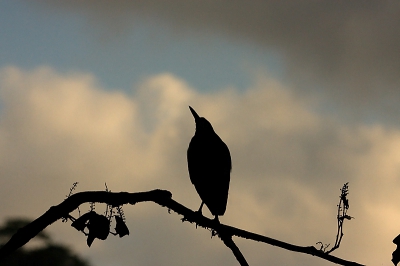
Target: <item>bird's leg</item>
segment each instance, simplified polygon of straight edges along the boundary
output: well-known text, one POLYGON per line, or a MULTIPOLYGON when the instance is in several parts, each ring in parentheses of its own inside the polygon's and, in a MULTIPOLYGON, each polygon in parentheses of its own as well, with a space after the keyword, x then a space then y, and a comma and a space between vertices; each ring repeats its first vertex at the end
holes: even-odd
POLYGON ((204 204, 203 200, 200 206, 198 211, 196 212, 199 213, 201 216, 202 214, 202 208, 204 204))
MULTIPOLYGON (((204 204, 203 200, 202 202, 198 210, 199 211, 194 212, 194 214, 196 218, 197 219, 201 219, 202 216, 203 218, 202 209, 202 208, 204 204)), ((198 225, 196 221, 196 227, 197 229, 197 225, 198 225)))
POLYGON ((212 235, 212 237, 218 235, 222 234, 221 233, 220 229, 221 231, 222 229, 220 227, 221 224, 219 220, 218 215, 215 215, 214 220, 213 218, 212 223, 214 223, 214 227, 215 228, 211 229, 212 235))

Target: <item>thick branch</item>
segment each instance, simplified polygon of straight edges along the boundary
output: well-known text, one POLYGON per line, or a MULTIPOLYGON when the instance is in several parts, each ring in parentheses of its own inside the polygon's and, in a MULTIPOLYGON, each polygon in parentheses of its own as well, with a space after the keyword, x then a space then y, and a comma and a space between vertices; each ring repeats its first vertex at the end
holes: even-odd
MULTIPOLYGON (((24 245, 40 232, 48 226, 59 219, 66 217, 83 203, 94 202, 105 203, 114 206, 119 206, 125 204, 135 204, 139 202, 152 201, 177 213, 184 216, 182 220, 191 222, 205 228, 209 228, 214 230, 227 241, 228 238, 228 244, 237 246, 233 243, 229 243, 229 237, 235 236, 262 242, 292 251, 313 255, 340 265, 359 266, 363 266, 355 262, 347 261, 337 257, 330 255, 318 250, 312 246, 298 246, 230 226, 218 223, 206 217, 198 215, 198 213, 173 200, 171 192, 164 190, 151 190, 153 191, 132 193, 124 192, 114 193, 110 192, 98 191, 81 192, 71 196, 58 205, 51 207, 48 211, 28 225, 18 231, 0 250, 0 259, 6 256, 24 245)), ((237 255, 231 246, 226 245, 237 255)))

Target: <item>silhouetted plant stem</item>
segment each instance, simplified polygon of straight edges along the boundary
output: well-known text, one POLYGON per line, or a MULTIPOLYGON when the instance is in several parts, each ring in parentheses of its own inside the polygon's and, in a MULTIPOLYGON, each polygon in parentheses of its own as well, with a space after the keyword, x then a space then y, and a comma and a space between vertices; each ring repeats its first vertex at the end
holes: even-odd
MULTIPOLYGON (((338 207, 337 214, 337 233, 335 243, 333 247, 328 251, 325 252, 328 254, 339 248, 341 242, 344 235, 343 230, 343 229, 344 220, 350 220, 354 217, 352 217, 346 214, 349 208, 349 200, 347 199, 348 191, 348 182, 343 185, 344 186, 340 189, 341 191, 340 200, 338 205, 336 206, 338 207)), ((323 245, 322 242, 321 245, 323 245)), ((323 246, 320 247, 323 248, 323 246)))
MULTIPOLYGON (((257 234, 226 225, 217 223, 213 220, 197 214, 198 213, 173 200, 171 192, 157 189, 152 191, 135 193, 121 192, 92 191, 76 193, 70 196, 57 206, 53 206, 41 216, 26 226, 20 229, 0 250, 0 259, 6 256, 24 245, 44 229, 59 219, 66 218, 71 219, 70 213, 77 209, 81 204, 90 202, 105 203, 111 206, 115 207, 127 204, 133 205, 140 202, 152 201, 177 213, 183 216, 182 221, 186 221, 197 224, 199 226, 212 229, 218 234, 240 237, 266 243, 292 251, 313 255, 340 265, 361 266, 362 264, 341 259, 318 250, 313 246, 298 246, 257 234)), ((228 241, 229 246, 236 256, 238 249, 231 238, 232 242, 228 241), (232 250, 235 245, 236 251, 232 250)))

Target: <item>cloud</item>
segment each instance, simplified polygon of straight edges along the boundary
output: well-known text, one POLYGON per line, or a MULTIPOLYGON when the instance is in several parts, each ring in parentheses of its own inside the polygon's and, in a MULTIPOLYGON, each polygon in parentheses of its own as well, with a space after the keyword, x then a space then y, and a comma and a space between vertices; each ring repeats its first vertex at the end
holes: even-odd
MULTIPOLYGON (((194 129, 194 122, 187 106, 192 105, 199 114, 209 119, 217 132, 230 148, 233 160, 233 168, 227 213, 220 220, 225 223, 300 245, 313 245, 318 241, 333 243, 336 231, 336 206, 341 186, 350 181, 350 215, 357 218, 346 223, 342 247, 335 254, 358 262, 373 264, 388 262, 395 246, 390 242, 399 232, 395 224, 400 216, 399 171, 400 130, 379 125, 344 124, 329 115, 317 112, 315 98, 297 97, 293 90, 271 78, 260 78, 243 93, 228 89, 213 93, 200 94, 183 80, 169 73, 149 77, 136 86, 132 95, 102 88, 91 74, 73 73, 59 73, 46 66, 29 71, 9 66, 0 70, 0 91, 2 106, 0 120, 1 218, 12 215, 39 216, 51 206, 63 201, 73 182, 79 181, 78 190, 104 190, 104 181, 112 191, 139 191, 160 188, 171 190, 175 199, 193 209, 199 208, 200 200, 188 178, 186 162, 186 150, 194 129)), ((90 249, 86 248, 84 237, 65 224, 57 222, 49 228, 58 241, 67 242, 88 256, 98 265, 125 264, 134 260, 139 265, 162 265, 169 264, 211 265, 236 263, 233 256, 218 238, 210 238, 210 232, 179 221, 180 217, 149 203, 123 207, 132 233, 129 237, 102 242, 96 241, 90 249)), ((244 240, 237 241, 251 265, 286 264, 329 265, 319 259, 244 240)), ((101 212, 104 207, 99 204, 95 209, 101 212)))
POLYGON ((95 28, 106 29, 110 32, 119 32, 143 21, 165 30, 166 27, 172 28, 174 33, 178 32, 185 36, 195 36, 199 35, 228 37, 239 43, 249 42, 279 53, 284 64, 285 74, 299 94, 308 93, 327 97, 324 105, 332 105, 339 108, 347 119, 361 119, 369 121, 373 119, 384 119, 398 125, 400 79, 398 74, 400 70, 400 44, 400 4, 396 1, 304 1, 299 2, 291 1, 189 1, 176 0, 167 2, 158 0, 144 1, 128 1, 122 0, 110 2, 87 1, 40 1, 48 7, 77 12, 86 17, 95 28))

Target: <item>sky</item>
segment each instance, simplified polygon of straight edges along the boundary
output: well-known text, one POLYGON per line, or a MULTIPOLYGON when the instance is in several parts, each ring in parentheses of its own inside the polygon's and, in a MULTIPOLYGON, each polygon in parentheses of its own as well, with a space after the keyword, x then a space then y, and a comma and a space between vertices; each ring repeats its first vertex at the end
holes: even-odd
MULTIPOLYGON (((298 245, 309 246, 319 242, 333 245, 336 235, 336 214, 341 186, 349 181, 350 216, 356 218, 345 222, 343 243, 332 255, 367 265, 389 265, 395 246, 392 241, 400 232, 400 75, 400 5, 398 1, 258 1, 140 0, 0 1, 0 170, 0 221, 12 216, 38 217, 50 207, 64 200, 74 182, 79 182, 77 191, 109 189, 114 192, 122 191, 137 192, 159 188, 170 190, 175 200, 194 210, 200 206, 200 199, 190 181, 187 170, 186 150, 196 127, 188 105, 211 122, 215 130, 229 147, 233 164, 227 211, 219 220, 223 223, 298 245)), ((96 265, 238 265, 230 250, 208 231, 180 221, 181 217, 151 203, 123 206, 131 234, 123 238, 111 237, 105 241, 96 240, 88 249, 85 237, 59 220, 48 228, 55 241, 63 242, 96 265)), ((321 259, 242 239, 234 239, 251 265, 332 265, 321 259)), ((102 213, 106 207, 98 204, 95 209, 102 213)), ((212 217, 205 207, 204 215, 212 217)))

